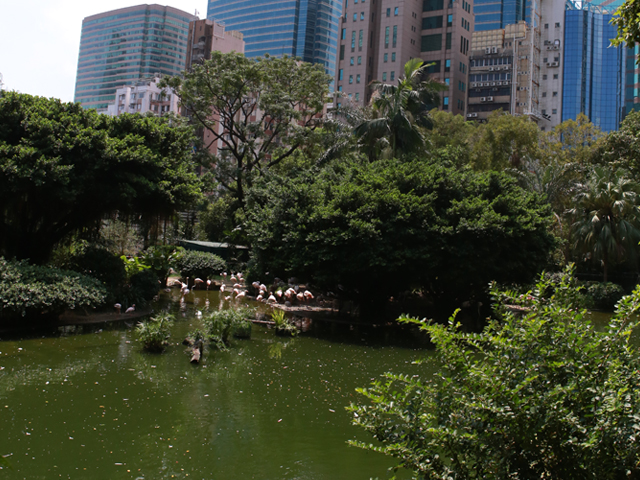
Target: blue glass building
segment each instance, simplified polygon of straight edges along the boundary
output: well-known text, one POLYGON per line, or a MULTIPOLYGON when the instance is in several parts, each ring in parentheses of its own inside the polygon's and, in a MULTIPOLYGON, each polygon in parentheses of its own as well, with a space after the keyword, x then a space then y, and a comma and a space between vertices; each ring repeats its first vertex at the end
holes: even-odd
POLYGON ((510 24, 516 24, 522 20, 533 26, 537 26, 540 7, 540 0, 474 0, 475 27, 475 31, 484 31, 504 28, 510 24))
POLYGON ((609 23, 613 14, 585 3, 582 9, 565 10, 564 67, 562 109, 562 120, 575 119, 580 112, 587 115, 591 121, 602 130, 606 132, 618 129, 624 113, 624 91, 625 47, 610 47, 610 40, 616 36, 616 28, 609 23))
POLYGON ((136 6, 111 11, 87 17, 83 20, 74 100, 82 103, 83 107, 106 111, 107 105, 114 102, 117 88, 156 75, 178 75, 185 69, 189 22, 198 18, 175 8, 153 4, 136 6))
POLYGON ((334 79, 337 53, 339 22, 343 5, 342 0, 209 0, 207 18, 224 23, 227 29, 243 32, 245 44, 245 56, 250 57, 258 57, 267 54, 274 56, 287 55, 297 57, 305 61, 323 65, 326 72, 334 79))

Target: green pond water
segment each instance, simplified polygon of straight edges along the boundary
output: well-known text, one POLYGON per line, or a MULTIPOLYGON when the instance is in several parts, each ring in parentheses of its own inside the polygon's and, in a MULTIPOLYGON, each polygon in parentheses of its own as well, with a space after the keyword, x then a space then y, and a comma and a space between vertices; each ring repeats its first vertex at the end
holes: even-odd
POLYGON ((0 471, 0 478, 51 479, 55 478, 90 479, 188 478, 205 479, 353 479, 386 478, 393 459, 347 446, 347 439, 373 440, 353 424, 344 407, 360 398, 354 388, 367 385, 386 371, 423 375, 428 367, 412 365, 411 360, 429 353, 411 332, 387 328, 367 328, 314 321, 309 331, 294 339, 276 337, 273 330, 254 324, 251 340, 234 340, 228 353, 206 349, 201 365, 191 365, 184 346, 179 344, 189 330, 201 325, 194 312, 206 310, 206 298, 211 301, 209 308, 218 308, 217 292, 190 293, 182 310, 176 293, 162 299, 155 309, 167 307, 177 314, 171 345, 162 355, 144 353, 136 340, 133 325, 124 323, 63 329, 57 332, 23 337, 0 336, 0 454, 7 455, 13 469, 0 471))

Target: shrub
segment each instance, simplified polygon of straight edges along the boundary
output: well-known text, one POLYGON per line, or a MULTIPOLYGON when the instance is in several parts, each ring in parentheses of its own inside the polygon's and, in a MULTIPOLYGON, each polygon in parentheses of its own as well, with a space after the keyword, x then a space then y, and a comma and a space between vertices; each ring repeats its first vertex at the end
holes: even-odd
POLYGON ((127 277, 125 265, 121 258, 115 255, 104 248, 94 245, 89 245, 80 252, 71 258, 68 265, 70 269, 97 279, 106 287, 108 295, 106 302, 111 303, 119 301, 119 291, 126 282, 127 277))
POLYGON ((586 290, 592 303, 591 307, 599 310, 605 310, 612 311, 617 303, 624 295, 624 290, 622 286, 609 282, 588 282, 586 285, 586 290))
POLYGON ((232 334, 238 338, 250 338, 251 332, 251 322, 247 318, 255 315, 255 310, 247 308, 241 308, 237 309, 226 309, 213 312, 206 316, 203 320, 207 334, 212 346, 225 350, 229 343, 229 339, 232 334))
POLYGON ((184 250, 182 247, 178 247, 171 245, 162 245, 160 246, 151 247, 139 256, 141 263, 151 269, 156 275, 161 282, 162 286, 166 286, 170 268, 177 268, 177 261, 184 255, 184 250))
POLYGON ((353 404, 348 408, 354 415, 354 423, 364 428, 382 443, 376 446, 359 442, 353 444, 400 459, 400 466, 414 471, 415 478, 448 479, 490 478, 501 479, 558 478, 563 479, 640 478, 640 450, 638 416, 640 409, 640 359, 636 348, 630 342, 631 331, 639 325, 637 314, 640 309, 640 287, 619 303, 616 314, 605 332, 596 331, 589 323, 585 310, 577 311, 566 304, 571 284, 568 272, 549 298, 539 295, 551 286, 542 276, 536 288, 524 296, 493 290, 493 297, 499 299, 495 309, 501 320, 491 322, 481 334, 463 334, 453 316, 448 326, 405 318, 430 334, 438 355, 438 374, 412 377, 389 373, 369 388, 358 390, 372 403, 366 406, 353 404), (508 306, 520 305, 521 311, 514 314, 508 306))
POLYGON ((145 349, 151 351, 158 352, 163 351, 170 337, 170 330, 173 324, 173 316, 165 312, 153 317, 149 320, 138 323, 136 330, 138 335, 138 339, 142 342, 145 349))
POLYGON ((218 256, 207 252, 191 251, 185 251, 183 255, 176 261, 176 266, 183 277, 187 277, 194 278, 199 277, 203 279, 211 278, 218 274, 226 268, 225 261, 218 256))
POLYGON ((0 313, 2 317, 39 316, 43 314, 58 315, 68 309, 85 308, 95 308, 104 302, 106 295, 106 291, 102 284, 96 279, 71 271, 39 266, 29 265, 26 261, 16 262, 9 262, 0 256, 0 278, 1 306, 0 313))
POLYGON ((129 304, 135 304, 143 306, 149 303, 158 293, 160 285, 156 274, 150 270, 144 270, 133 275, 130 280, 129 287, 126 297, 129 304))

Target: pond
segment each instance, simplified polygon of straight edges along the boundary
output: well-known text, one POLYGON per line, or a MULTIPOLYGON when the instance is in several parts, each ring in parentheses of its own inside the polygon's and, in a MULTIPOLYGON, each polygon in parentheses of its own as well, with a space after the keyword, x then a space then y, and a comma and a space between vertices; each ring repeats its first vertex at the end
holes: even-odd
POLYGON ((133 325, 117 324, 69 329, 59 333, 20 338, 0 338, 0 454, 10 454, 11 470, 1 470, 0 478, 149 479, 167 478, 284 479, 351 479, 386 478, 394 460, 346 445, 347 439, 373 440, 352 423, 345 406, 360 399, 354 388, 367 385, 385 371, 411 374, 424 373, 425 366, 412 365, 412 360, 425 354, 420 340, 386 327, 368 328, 314 321, 311 331, 294 338, 275 337, 273 330, 254 324, 251 340, 235 340, 227 353, 206 349, 202 364, 192 366, 181 342, 187 332, 200 325, 195 311, 204 310, 207 297, 217 309, 218 292, 198 292, 189 295, 182 310, 176 293, 164 297, 156 308, 168 307, 177 314, 170 347, 161 355, 144 353, 135 338, 133 325))

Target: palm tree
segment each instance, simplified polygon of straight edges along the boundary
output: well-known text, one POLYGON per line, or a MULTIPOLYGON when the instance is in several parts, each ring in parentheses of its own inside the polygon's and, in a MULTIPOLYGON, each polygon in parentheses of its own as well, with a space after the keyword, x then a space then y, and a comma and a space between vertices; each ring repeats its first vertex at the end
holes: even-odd
POLYGON ((425 146, 425 140, 418 125, 429 126, 429 118, 428 107, 437 105, 439 91, 444 90, 444 86, 428 77, 426 71, 428 65, 419 59, 415 58, 408 61, 404 67, 404 76, 400 78, 397 85, 381 83, 376 81, 371 84, 374 91, 371 102, 371 118, 365 120, 355 128, 355 133, 369 153, 369 157, 373 158, 377 152, 394 156, 400 153, 408 152, 425 146))
POLYGON ((640 238, 640 208, 639 185, 627 177, 624 171, 620 170, 614 173, 610 168, 595 167, 587 183, 579 186, 579 192, 574 199, 574 206, 569 212, 572 219, 574 246, 595 260, 599 260, 603 267, 603 282, 607 281, 608 266, 626 259, 635 259, 640 238))

